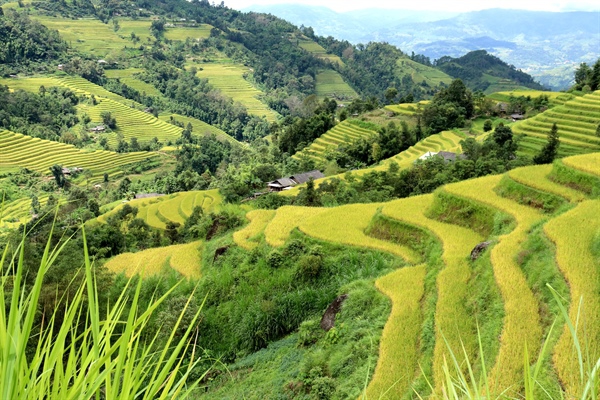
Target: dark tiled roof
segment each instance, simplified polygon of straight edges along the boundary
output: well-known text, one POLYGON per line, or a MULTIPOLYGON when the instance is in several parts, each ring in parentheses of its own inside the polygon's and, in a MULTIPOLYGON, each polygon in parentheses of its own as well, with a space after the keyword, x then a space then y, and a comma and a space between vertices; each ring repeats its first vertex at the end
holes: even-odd
POLYGON ((289 177, 293 180, 298 184, 301 184, 309 181, 310 178, 316 179, 323 178, 326 176, 318 170, 314 170, 309 172, 294 175, 294 176, 289 177))
POLYGON ((436 154, 436 155, 441 157, 445 159, 443 160, 450 161, 454 161, 458 158, 459 159, 463 159, 466 157, 462 154, 457 154, 452 152, 442 151, 441 151, 436 154))
POLYGON ((289 178, 280 178, 276 180, 268 183, 269 186, 282 187, 287 187, 292 186, 296 183, 289 178))

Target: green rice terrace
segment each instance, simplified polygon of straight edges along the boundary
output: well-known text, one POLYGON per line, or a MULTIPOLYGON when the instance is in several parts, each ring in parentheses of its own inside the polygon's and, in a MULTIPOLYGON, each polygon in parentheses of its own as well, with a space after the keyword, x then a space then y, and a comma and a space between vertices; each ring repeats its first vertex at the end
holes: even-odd
MULTIPOLYGON (((33 92, 38 92, 40 86, 48 87, 59 86, 68 88, 80 95, 90 96, 94 95, 97 101, 96 105, 82 103, 78 105, 79 111, 88 115, 91 119, 91 125, 102 125, 102 112, 110 112, 117 122, 117 128, 107 133, 99 133, 107 137, 109 145, 114 147, 120 138, 128 141, 134 137, 140 142, 148 142, 155 138, 164 143, 174 142, 181 136, 182 128, 170 123, 171 117, 187 126, 188 123, 192 124, 194 135, 206 134, 213 134, 222 140, 238 143, 236 140, 221 130, 195 118, 169 113, 163 113, 157 118, 150 113, 144 111, 145 107, 138 103, 111 92, 81 77, 64 75, 0 79, 0 84, 6 85, 13 90, 21 89, 33 92)), ((149 84, 135 78, 135 74, 143 70, 134 68, 123 70, 106 70, 107 76, 117 78, 136 89, 151 95, 160 95, 159 91, 149 84)))
POLYGON ((600 116, 600 90, 586 95, 569 99, 560 95, 555 96, 553 101, 560 104, 542 113, 513 125, 513 133, 526 135, 519 143, 521 151, 527 154, 534 154, 544 145, 547 135, 553 124, 557 124, 561 144, 559 148, 559 155, 563 156, 583 153, 600 151, 600 138, 596 134, 600 116))
POLYGON ((128 141, 132 138, 136 138, 141 142, 146 142, 156 138, 162 143, 173 142, 181 136, 182 128, 168 123, 155 117, 151 114, 110 99, 101 99, 96 106, 90 106, 82 105, 81 110, 89 115, 93 124, 102 124, 102 118, 101 114, 104 112, 110 112, 117 122, 117 128, 107 134, 100 134, 106 136, 110 145, 114 147, 120 138, 128 141))
POLYGON ((113 69, 105 70, 105 76, 109 78, 118 79, 125 84, 141 93, 145 93, 152 96, 162 96, 161 92, 153 86, 147 83, 136 77, 136 74, 142 73, 145 70, 141 68, 128 68, 126 69, 113 69))
POLYGON ((316 93, 319 98, 331 98, 343 103, 346 103, 353 99, 358 97, 358 95, 354 89, 344 81, 341 75, 337 71, 331 70, 321 70, 316 76, 316 93))
MULTIPOLYGON (((455 131, 446 131, 432 135, 420 141, 406 150, 394 156, 382 161, 378 164, 367 168, 350 171, 351 175, 359 176, 374 171, 378 171, 387 170, 391 163, 396 163, 401 169, 410 167, 420 157, 429 152, 435 153, 440 151, 459 152, 461 151, 460 141, 465 140, 465 135, 455 131)), ((326 148, 330 146, 337 146, 349 140, 356 140, 357 136, 352 138, 342 135, 343 141, 337 143, 329 142, 316 150, 321 150, 316 156, 312 153, 306 153, 310 157, 317 162, 322 162, 326 159, 320 154, 324 154, 326 148)), ((344 179, 346 174, 340 174, 332 177, 319 178, 314 181, 317 186, 333 178, 344 179)), ((281 192, 281 195, 288 196, 295 196, 303 185, 298 185, 289 190, 281 192)), ((322 136, 323 137, 342 124, 340 124, 322 136)), ((301 157, 302 151, 293 157, 301 157)), ((373 131, 368 131, 372 134, 377 134, 373 131)), ((341 138, 334 136, 335 139, 341 138)), ((317 143, 318 139, 313 143, 317 143)))
POLYGON ((167 27, 164 33, 164 37, 170 40, 179 41, 184 41, 189 38, 195 40, 200 40, 208 38, 210 36, 210 32, 213 27, 208 24, 200 24, 197 26, 172 26, 167 27))
POLYGON ((447 85, 451 83, 452 79, 451 77, 442 71, 419 63, 407 58, 402 58, 397 61, 396 75, 403 77, 407 75, 411 77, 412 81, 420 84, 424 82, 431 87, 435 87, 442 83, 447 85))
POLYGON ((158 155, 156 153, 144 152, 118 153, 101 150, 90 151, 78 149, 71 145, 36 138, 4 130, 0 134, 0 169, 17 166, 49 175, 49 168, 56 164, 71 168, 77 167, 92 170, 92 175, 89 179, 89 183, 96 183, 101 182, 105 173, 112 177, 120 177, 123 173, 123 169, 126 165, 142 161, 158 155))
POLYGON ((296 153, 293 157, 297 159, 306 156, 319 163, 326 161, 325 154, 328 149, 334 149, 341 145, 349 144, 362 138, 367 138, 378 134, 374 130, 363 127, 361 121, 357 120, 347 120, 338 124, 321 136, 300 152, 296 153))
MULTIPOLYGON (((600 325, 597 320, 600 306, 600 272, 590 267, 598 262, 597 244, 600 222, 598 217, 600 188, 600 159, 596 153, 566 158, 549 165, 518 168, 503 175, 490 176, 447 185, 430 194, 376 204, 356 204, 331 208, 283 207, 276 210, 255 210, 246 214, 250 224, 232 235, 237 245, 250 250, 265 244, 277 247, 286 246, 296 232, 329 243, 382 251, 398 257, 405 266, 377 279, 374 285, 392 301, 391 312, 380 336, 378 361, 365 392, 368 398, 399 399, 414 392, 427 393, 429 383, 433 394, 440 397, 449 387, 448 376, 471 375, 472 383, 486 381, 482 391, 494 396, 516 396, 524 390, 525 365, 537 362, 544 390, 550 398, 558 398, 562 390, 575 399, 583 392, 586 380, 580 379, 579 368, 594 364, 600 356, 600 325), (582 318, 583 322, 574 328, 580 340, 586 340, 588 352, 579 359, 573 348, 573 337, 549 288, 539 284, 547 281, 560 295, 571 320, 582 318), (545 337, 547 350, 539 357, 545 337), (470 252, 479 247, 479 254, 470 252)), ((207 397, 239 392, 235 388, 249 385, 254 374, 265 374, 257 363, 252 373, 226 379, 207 397)), ((325 358, 324 364, 336 378, 335 360, 325 358)), ((360 398, 360 387, 349 397, 360 398)), ((343 307, 339 317, 344 320, 343 307)))
POLYGON ((409 116, 413 116, 419 112, 425 105, 430 102, 427 100, 423 100, 417 103, 405 103, 390 105, 385 105, 385 109, 396 113, 409 116))
POLYGON ((242 65, 229 62, 214 63, 190 64, 190 66, 195 66, 198 70, 197 76, 206 79, 225 96, 229 97, 245 106, 250 114, 266 118, 268 122, 273 122, 277 120, 279 115, 259 99, 264 93, 252 85, 245 77, 252 72, 249 68, 242 65))
POLYGON ((298 46, 315 56, 315 57, 320 58, 339 65, 344 67, 344 64, 340 57, 336 55, 328 53, 322 46, 309 38, 303 35, 299 37, 295 36, 289 39, 298 46))

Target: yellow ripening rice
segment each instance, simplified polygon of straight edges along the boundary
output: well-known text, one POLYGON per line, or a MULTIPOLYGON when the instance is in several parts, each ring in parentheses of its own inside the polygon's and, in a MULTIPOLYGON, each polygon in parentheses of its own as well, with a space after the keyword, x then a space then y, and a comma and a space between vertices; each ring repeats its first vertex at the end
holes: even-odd
POLYGON ((480 235, 469 229, 427 218, 424 214, 431 206, 435 195, 427 195, 407 198, 387 203, 382 210, 383 215, 426 229, 433 233, 443 243, 443 259, 445 266, 438 275, 437 280, 438 299, 436 304, 435 321, 435 329, 436 337, 434 353, 434 379, 437 391, 441 391, 444 377, 443 370, 444 358, 449 359, 448 347, 460 359, 463 355, 463 349, 469 357, 474 357, 477 347, 477 339, 474 334, 477 321, 473 321, 466 308, 467 288, 471 273, 468 256, 473 248, 484 239, 480 235))
POLYGON ((237 231, 233 234, 233 238, 236 244, 250 251, 258 245, 256 238, 263 233, 267 225, 275 216, 275 210, 254 210, 247 213, 246 218, 251 222, 245 227, 237 231))
POLYGON ((325 208, 309 207, 283 206, 276 210, 276 215, 267 226, 265 229, 265 237, 268 244, 276 247, 283 246, 290 235, 293 229, 298 227, 303 220, 320 214, 326 210, 325 208))
POLYGON ((299 229, 304 233, 315 238, 331 242, 385 251, 401 257, 409 263, 415 264, 420 258, 414 251, 405 246, 367 236, 365 232, 377 210, 382 205, 377 203, 371 204, 354 204, 327 209, 327 211, 313 217, 307 219, 300 224, 299 229))
POLYGON ((494 275, 504 301, 505 317, 498 355, 494 366, 490 374, 490 385, 494 393, 498 393, 508 388, 519 390, 523 374, 523 357, 525 344, 532 361, 537 354, 542 337, 538 303, 533 294, 520 267, 515 260, 521 245, 527 238, 529 229, 543 218, 542 214, 538 211, 497 195, 494 191, 503 175, 496 175, 447 185, 445 189, 450 193, 492 206, 514 217, 518 225, 513 231, 499 237, 499 243, 491 250, 491 260, 494 270, 494 275))
POLYGON ((143 276, 156 275, 172 268, 187 277, 194 278, 200 277, 201 254, 202 242, 198 241, 192 243, 166 246, 168 247, 153 248, 134 253, 124 253, 117 256, 108 261, 105 265, 110 271, 117 273, 123 273, 128 276, 139 274, 143 276))
MULTIPOLYGON (((600 200, 582 202, 575 208, 550 221, 544 226, 544 230, 547 235, 556 245, 556 260, 569 285, 571 293, 571 302, 568 315, 575 326, 577 320, 577 334, 579 341, 583 347, 583 362, 593 366, 600 356, 600 272, 598 268, 600 260, 591 252, 592 240, 600 240, 600 200)), ((567 392, 566 398, 577 398, 581 397, 584 385, 588 378, 586 375, 581 382, 578 359, 575 351, 573 337, 567 325, 556 346, 553 359, 561 381, 565 387, 567 392)))
POLYGON ((600 153, 594 153, 590 154, 587 154, 569 157, 562 159, 562 161, 566 166, 585 172, 595 175, 600 176, 600 153))
POLYGON ((565 198, 571 202, 580 202, 587 198, 584 193, 556 183, 548 179, 548 176, 553 168, 552 164, 543 164, 545 165, 529 166, 530 167, 517 168, 508 172, 510 178, 524 185, 565 198))
POLYGON ((377 280, 376 285, 380 291, 390 297, 392 304, 391 314, 382 332, 378 362, 372 379, 367 388, 367 399, 399 399, 406 393, 415 377, 420 373, 418 368, 419 350, 419 341, 423 317, 421 306, 421 302, 424 292, 424 282, 426 271, 425 264, 413 267, 406 267, 395 271, 377 280))

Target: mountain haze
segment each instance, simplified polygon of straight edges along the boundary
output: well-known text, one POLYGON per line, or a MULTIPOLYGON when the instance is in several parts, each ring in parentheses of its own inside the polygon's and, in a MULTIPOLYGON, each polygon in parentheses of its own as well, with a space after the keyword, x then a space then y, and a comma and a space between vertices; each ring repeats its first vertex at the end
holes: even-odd
POLYGON ((323 11, 325 17, 320 18, 314 7, 277 5, 279 6, 252 6, 253 10, 272 13, 295 23, 313 27, 317 35, 329 35, 352 42, 386 41, 409 53, 413 51, 435 59, 445 56, 459 57, 470 51, 483 49, 533 76, 543 84, 554 89, 563 89, 572 84, 571 76, 576 66, 583 62, 592 63, 600 54, 600 12, 549 12, 497 9, 493 9, 450 15, 411 11, 366 9, 347 13, 337 13, 331 10, 323 11))

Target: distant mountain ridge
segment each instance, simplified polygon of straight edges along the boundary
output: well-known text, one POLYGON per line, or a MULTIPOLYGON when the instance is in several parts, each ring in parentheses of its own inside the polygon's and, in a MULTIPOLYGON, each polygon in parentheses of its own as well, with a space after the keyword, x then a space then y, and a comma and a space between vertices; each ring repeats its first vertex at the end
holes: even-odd
POLYGON ((409 53, 413 51, 435 59, 445 56, 459 57, 471 51, 483 49, 533 76, 543 84, 554 89, 563 89, 572 84, 571 77, 575 68, 582 62, 592 62, 600 56, 600 12, 549 12, 497 9, 491 9, 452 15, 396 10, 361 10, 348 13, 337 13, 324 7, 278 6, 254 6, 247 9, 272 13, 295 23, 313 27, 317 35, 332 36, 352 42, 386 41, 409 53))

